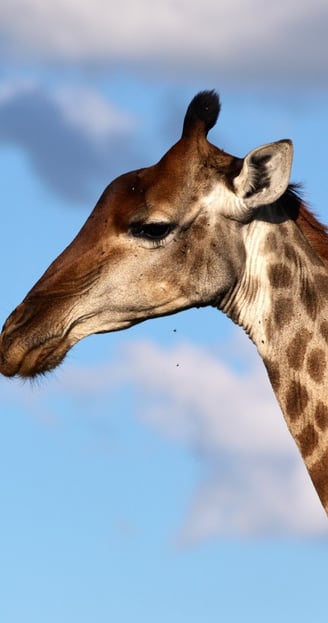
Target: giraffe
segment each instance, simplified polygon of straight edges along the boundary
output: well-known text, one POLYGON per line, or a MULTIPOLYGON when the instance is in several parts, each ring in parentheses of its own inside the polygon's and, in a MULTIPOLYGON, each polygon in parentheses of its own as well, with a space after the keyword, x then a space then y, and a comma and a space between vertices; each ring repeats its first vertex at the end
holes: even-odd
POLYGON ((222 311, 245 330, 255 344, 264 363, 276 397, 324 508, 328 512, 328 377, 327 353, 328 333, 328 255, 327 232, 303 203, 294 186, 289 184, 293 152, 292 142, 286 139, 255 148, 244 158, 234 157, 210 143, 206 137, 220 114, 220 101, 215 91, 204 91, 195 96, 186 111, 181 138, 155 165, 127 173, 114 180, 105 190, 88 219, 74 240, 50 266, 5 323, 0 338, 0 372, 7 376, 32 377, 54 369, 77 341, 91 334, 124 329, 147 319, 169 314, 192 307, 213 306, 222 311))

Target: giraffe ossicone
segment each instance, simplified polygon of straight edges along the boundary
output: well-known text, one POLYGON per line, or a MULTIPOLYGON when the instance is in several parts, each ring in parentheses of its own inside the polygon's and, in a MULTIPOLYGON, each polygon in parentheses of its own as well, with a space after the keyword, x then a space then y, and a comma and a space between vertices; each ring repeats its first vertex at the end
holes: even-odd
POLYGON ((197 94, 188 107, 180 140, 153 166, 130 172, 119 177, 107 187, 90 216, 74 240, 52 264, 6 321, 0 337, 0 372, 7 376, 33 377, 55 368, 75 343, 90 334, 124 329, 139 322, 192 307, 210 305, 218 308, 244 328, 256 345, 267 369, 273 389, 323 505, 328 512, 328 243, 326 228, 318 222, 289 183, 292 161, 292 143, 288 140, 282 140, 253 149, 245 158, 234 157, 207 141, 207 134, 216 122, 220 109, 219 98, 213 90, 197 94))

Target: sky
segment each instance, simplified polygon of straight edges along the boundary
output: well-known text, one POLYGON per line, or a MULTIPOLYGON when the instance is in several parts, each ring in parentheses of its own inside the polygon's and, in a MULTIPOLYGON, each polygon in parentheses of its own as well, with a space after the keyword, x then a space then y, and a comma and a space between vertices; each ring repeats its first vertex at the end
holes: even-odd
MULTIPOLYGON (((76 345, 58 370, 35 383, 0 378, 0 620, 8 623, 142 621, 155 623, 246 622, 326 621, 326 592, 328 560, 327 521, 271 391, 262 363, 246 336, 219 312, 203 308, 147 322, 124 332, 90 337, 76 345)), ((118 174, 155 163, 180 136, 184 114, 189 101, 199 89, 218 89, 222 104, 222 114, 209 139, 229 152, 241 157, 256 146, 283 138, 292 138, 295 151, 292 180, 302 183, 305 198, 322 221, 328 223, 325 156, 328 133, 327 105, 328 7, 326 0, 292 0, 264 5, 258 0, 193 0, 172 0, 160 5, 149 0, 110 2, 103 0, 2 0, 0 7, 0 154, 1 176, 0 315, 3 322, 51 262, 75 236, 107 184, 118 174)))

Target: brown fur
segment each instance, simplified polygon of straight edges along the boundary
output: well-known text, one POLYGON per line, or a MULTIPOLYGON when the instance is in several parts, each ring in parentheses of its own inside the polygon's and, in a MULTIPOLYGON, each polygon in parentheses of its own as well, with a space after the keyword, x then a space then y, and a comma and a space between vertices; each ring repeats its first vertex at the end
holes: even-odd
POLYGON ((328 265, 328 227, 325 225, 320 223, 315 216, 306 206, 297 191, 297 186, 291 185, 288 189, 283 198, 283 203, 288 212, 310 244, 323 261, 328 265))

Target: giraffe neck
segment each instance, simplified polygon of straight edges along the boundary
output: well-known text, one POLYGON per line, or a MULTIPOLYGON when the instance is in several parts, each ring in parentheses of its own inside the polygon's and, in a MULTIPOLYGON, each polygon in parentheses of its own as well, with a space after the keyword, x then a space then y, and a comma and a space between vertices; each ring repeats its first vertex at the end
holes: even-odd
POLYGON ((239 285, 226 304, 226 311, 234 321, 243 326, 254 342, 266 366, 272 386, 291 433, 295 440, 323 505, 328 514, 328 291, 328 268, 316 253, 293 221, 278 224, 254 221, 249 227, 245 236, 246 256, 245 272, 239 285))

